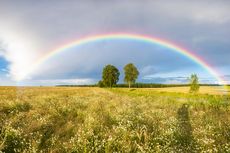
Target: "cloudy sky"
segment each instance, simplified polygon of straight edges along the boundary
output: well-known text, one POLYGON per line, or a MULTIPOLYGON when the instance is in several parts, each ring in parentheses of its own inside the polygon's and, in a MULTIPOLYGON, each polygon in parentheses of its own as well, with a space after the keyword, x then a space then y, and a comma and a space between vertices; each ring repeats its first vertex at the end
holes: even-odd
MULTIPOLYGON (((186 0, 119 0, 112 1, 104 0, 48 0, 0 0, 0 85, 46 85, 69 84, 89 84, 97 82, 101 77, 102 68, 107 64, 112 64, 118 67, 122 74, 124 65, 130 62, 135 63, 139 70, 140 74, 138 81, 144 82, 163 83, 186 83, 188 76, 192 73, 198 73, 201 83, 216 83, 216 79, 198 64, 188 58, 165 47, 140 41, 128 40, 107 40, 94 42, 79 46, 74 46, 59 54, 53 56, 39 65, 35 70, 27 76, 19 80, 20 76, 28 71, 35 61, 44 56, 49 52, 56 48, 60 47, 64 44, 89 36, 114 33, 126 33, 146 35, 152 37, 164 39, 172 43, 182 46, 206 61, 222 77, 229 82, 230 78, 230 1, 226 0, 196 0, 192 1, 186 0)), ((120 82, 123 82, 123 75, 121 75, 120 82)))

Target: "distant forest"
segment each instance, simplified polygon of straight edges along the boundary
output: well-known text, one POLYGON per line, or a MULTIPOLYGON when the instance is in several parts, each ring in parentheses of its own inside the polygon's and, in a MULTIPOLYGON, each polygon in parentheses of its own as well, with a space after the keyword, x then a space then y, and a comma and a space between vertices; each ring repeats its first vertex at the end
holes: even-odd
MULTIPOLYGON (((148 83, 136 83, 132 85, 132 88, 158 88, 173 87, 183 87, 190 86, 190 84, 164 84, 148 83)), ((89 85, 58 85, 56 86, 65 87, 98 87, 98 84, 93 84, 89 85)), ((112 87, 124 88, 128 88, 129 87, 128 84, 117 84, 112 87)), ((200 86, 220 86, 222 85, 216 84, 200 84, 200 86)))

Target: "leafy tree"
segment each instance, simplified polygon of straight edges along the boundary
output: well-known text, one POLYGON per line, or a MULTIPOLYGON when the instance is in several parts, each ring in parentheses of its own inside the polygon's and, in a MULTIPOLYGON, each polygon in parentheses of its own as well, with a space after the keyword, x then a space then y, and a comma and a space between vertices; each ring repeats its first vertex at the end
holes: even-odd
POLYGON ((125 75, 124 80, 127 84, 128 83, 130 89, 131 83, 135 83, 135 82, 138 77, 139 73, 137 69, 134 64, 130 63, 128 64, 124 67, 124 71, 125 75))
POLYGON ((103 86, 104 88, 104 83, 101 79, 98 83, 98 86, 102 88, 103 86))
POLYGON ((199 80, 197 75, 196 74, 192 74, 189 79, 190 81, 190 91, 191 93, 195 93, 199 91, 200 86, 199 85, 199 80))
POLYGON ((118 82, 120 73, 119 71, 115 66, 111 65, 106 65, 103 70, 102 77, 103 84, 107 87, 111 87, 110 88, 118 82))

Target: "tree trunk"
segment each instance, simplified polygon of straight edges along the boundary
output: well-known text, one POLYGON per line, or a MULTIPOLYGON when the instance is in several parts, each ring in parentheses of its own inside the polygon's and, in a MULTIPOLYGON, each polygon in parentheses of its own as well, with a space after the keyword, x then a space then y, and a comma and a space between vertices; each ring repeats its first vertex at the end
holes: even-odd
POLYGON ((131 85, 131 82, 129 82, 129 89, 131 85))

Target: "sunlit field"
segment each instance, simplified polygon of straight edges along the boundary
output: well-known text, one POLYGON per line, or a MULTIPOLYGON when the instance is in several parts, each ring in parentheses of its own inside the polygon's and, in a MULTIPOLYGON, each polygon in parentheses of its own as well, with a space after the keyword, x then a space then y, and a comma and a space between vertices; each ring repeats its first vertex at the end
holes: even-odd
MULTIPOLYGON (((230 89, 229 87, 217 86, 201 86, 199 92, 200 94, 204 94, 219 95, 223 95, 230 94, 230 89)), ((146 91, 144 92, 148 91, 165 92, 182 93, 189 93, 190 87, 169 87, 167 88, 158 88, 138 89, 140 91, 146 91)))
POLYGON ((53 87, 28 87, 24 88, 8 87, 0 87, 0 150, 4 152, 109 152, 196 152, 230 152, 230 97, 221 93, 218 87, 201 87, 200 94, 189 94, 187 87, 154 89, 100 88, 53 87))

